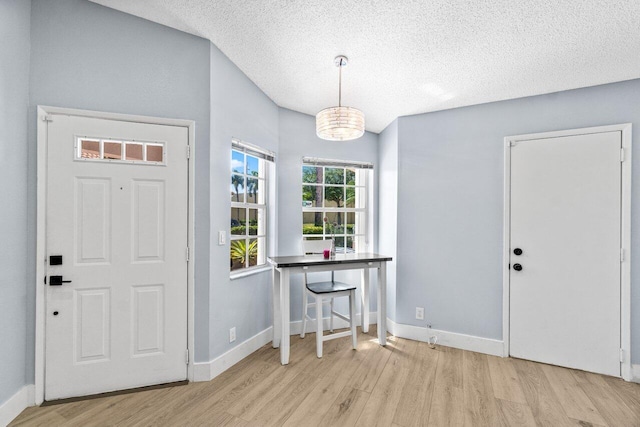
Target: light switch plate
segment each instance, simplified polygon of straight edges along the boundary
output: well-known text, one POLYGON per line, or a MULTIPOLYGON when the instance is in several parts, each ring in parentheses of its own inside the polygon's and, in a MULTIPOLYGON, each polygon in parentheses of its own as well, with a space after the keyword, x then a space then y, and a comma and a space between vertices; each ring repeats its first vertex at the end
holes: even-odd
POLYGON ((219 235, 218 244, 221 245, 225 245, 226 243, 226 231, 219 231, 219 235))

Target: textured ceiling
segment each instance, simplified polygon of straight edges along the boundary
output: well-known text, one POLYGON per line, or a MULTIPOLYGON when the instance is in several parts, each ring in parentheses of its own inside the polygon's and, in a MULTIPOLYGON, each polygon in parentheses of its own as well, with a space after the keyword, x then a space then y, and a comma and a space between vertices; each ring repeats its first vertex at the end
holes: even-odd
POLYGON ((395 117, 595 85, 640 77, 640 0, 634 0, 257 0, 91 0, 98 3, 209 39, 224 53, 279 106, 314 115, 323 108, 337 104, 338 73, 332 59, 339 54, 349 56, 349 64, 343 71, 343 104, 361 109, 365 112, 368 131, 381 132, 395 117))

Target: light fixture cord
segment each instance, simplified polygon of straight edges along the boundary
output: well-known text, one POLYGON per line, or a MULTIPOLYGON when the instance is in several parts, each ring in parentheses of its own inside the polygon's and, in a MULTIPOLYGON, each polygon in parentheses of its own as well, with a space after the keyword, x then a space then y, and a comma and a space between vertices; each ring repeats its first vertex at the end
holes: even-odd
POLYGON ((340 59, 339 70, 339 107, 341 107, 341 72, 343 67, 342 62, 344 60, 340 59))

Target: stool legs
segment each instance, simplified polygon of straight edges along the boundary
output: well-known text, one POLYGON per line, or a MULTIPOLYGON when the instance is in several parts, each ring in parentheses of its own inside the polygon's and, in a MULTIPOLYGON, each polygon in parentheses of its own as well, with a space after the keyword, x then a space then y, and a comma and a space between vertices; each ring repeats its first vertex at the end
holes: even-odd
POLYGON ((331 298, 330 307, 330 332, 333 333, 334 331, 333 325, 334 319, 333 311, 334 313, 334 298, 331 298))
POLYGON ((307 317, 311 320, 308 316, 308 309, 311 305, 315 305, 316 323, 316 352, 318 358, 322 358, 323 352, 323 343, 324 341, 351 335, 352 339, 352 345, 353 349, 357 349, 357 327, 355 318, 356 304, 356 294, 355 289, 338 293, 324 295, 320 293, 313 293, 315 300, 315 304, 308 304, 308 297, 305 289, 305 297, 303 297, 304 312, 303 315, 303 321, 301 337, 304 338, 306 330, 306 323, 307 317), (347 319, 345 315, 337 313, 338 317, 349 321, 350 328, 349 332, 341 332, 337 334, 329 334, 325 337, 323 331, 323 300, 330 303, 331 307, 330 329, 333 331, 334 296, 337 294, 339 296, 349 296, 349 316, 347 319))

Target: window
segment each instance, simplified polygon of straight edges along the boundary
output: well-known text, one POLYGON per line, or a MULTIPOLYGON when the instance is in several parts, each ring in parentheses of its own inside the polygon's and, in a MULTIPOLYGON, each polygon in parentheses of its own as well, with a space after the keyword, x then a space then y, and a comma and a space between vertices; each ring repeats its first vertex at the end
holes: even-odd
POLYGON ((320 239, 335 238, 336 253, 362 252, 366 250, 367 238, 367 185, 372 165, 367 163, 343 162, 319 159, 304 158, 302 170, 302 195, 303 237, 307 239, 320 239))
POLYGON ((231 205, 230 246, 230 268, 232 273, 239 270, 255 268, 266 264, 267 236, 267 224, 268 205, 267 200, 269 172, 269 166, 274 160, 273 154, 238 140, 233 140, 231 155, 231 179, 230 183, 231 205))
POLYGON ((76 138, 76 159, 86 161, 104 161, 124 163, 140 163, 158 165, 164 164, 165 152, 164 144, 159 142, 122 141, 96 138, 83 138, 76 138))

